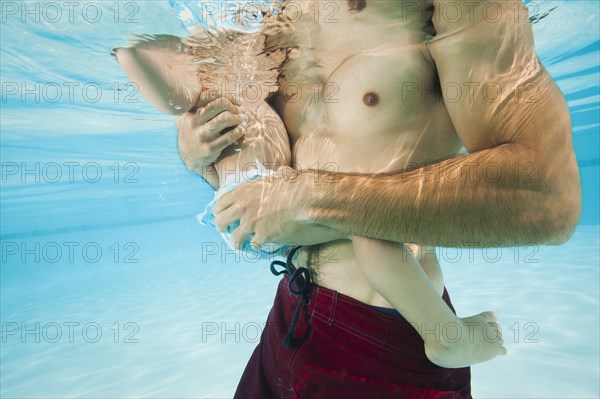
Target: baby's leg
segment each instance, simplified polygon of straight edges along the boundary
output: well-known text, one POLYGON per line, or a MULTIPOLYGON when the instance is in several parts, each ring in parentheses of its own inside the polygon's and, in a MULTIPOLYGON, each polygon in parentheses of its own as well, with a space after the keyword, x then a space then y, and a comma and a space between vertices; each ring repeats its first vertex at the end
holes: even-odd
POLYGON ((452 368, 463 367, 486 361, 506 353, 495 315, 491 312, 486 312, 467 318, 458 318, 450 309, 436 291, 424 271, 411 253, 405 248, 405 244, 362 237, 353 237, 353 247, 359 267, 373 288, 395 307, 417 330, 425 342, 425 352, 430 361, 440 366, 452 368))
POLYGON ((246 116, 242 126, 246 132, 239 142, 227 148, 222 154, 215 166, 222 185, 233 180, 237 182, 246 180, 255 174, 257 162, 263 165, 268 169, 275 170, 282 166, 288 166, 291 161, 291 154, 289 144, 288 135, 284 125, 277 113, 266 102, 252 103, 247 102, 242 104, 241 114, 246 116))

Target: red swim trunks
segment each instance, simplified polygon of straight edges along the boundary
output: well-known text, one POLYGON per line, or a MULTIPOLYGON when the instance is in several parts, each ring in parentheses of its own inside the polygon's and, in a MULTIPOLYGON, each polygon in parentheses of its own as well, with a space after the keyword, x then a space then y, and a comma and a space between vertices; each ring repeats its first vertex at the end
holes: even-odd
MULTIPOLYGON (((470 398, 470 368, 446 369, 435 365, 426 358, 423 340, 408 322, 400 316, 389 315, 343 294, 312 284, 304 305, 297 306, 302 299, 287 288, 290 278, 287 274, 281 281, 260 342, 248 363, 235 394, 235 398, 254 399, 281 398, 305 399, 322 398, 371 398, 375 399, 394 398, 470 398), (294 345, 290 348, 285 347, 284 342, 297 307, 299 312, 293 334, 294 345)), ((454 312, 448 294, 444 291, 443 299, 454 312)))

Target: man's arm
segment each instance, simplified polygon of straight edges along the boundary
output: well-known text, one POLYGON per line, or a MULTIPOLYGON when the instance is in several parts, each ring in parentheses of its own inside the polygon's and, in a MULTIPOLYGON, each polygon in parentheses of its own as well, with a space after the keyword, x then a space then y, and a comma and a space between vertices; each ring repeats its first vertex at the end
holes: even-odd
POLYGON ((479 243, 484 245, 491 242, 501 245, 515 245, 527 243, 562 243, 570 236, 579 218, 581 199, 581 191, 578 170, 571 140, 571 123, 567 106, 560 91, 540 63, 534 51, 531 27, 526 11, 520 2, 481 2, 465 2, 461 21, 449 23, 442 13, 444 2, 437 3, 434 18, 437 37, 427 45, 437 67, 443 92, 458 87, 462 89, 461 97, 445 98, 446 105, 459 136, 470 154, 406 173, 379 179, 374 176, 342 178, 335 196, 323 195, 327 190, 323 185, 311 214, 317 223, 349 230, 364 224, 363 232, 376 237, 384 237, 435 245, 479 243), (356 219, 360 208, 375 209, 380 206, 373 221, 356 219), (371 187, 360 190, 364 199, 343 202, 343 196, 363 185, 371 187), (493 6, 502 17, 498 21, 490 10, 493 6))
POLYGON ((269 198, 269 204, 257 210, 247 204, 232 206, 240 195, 251 198, 242 188, 223 196, 215 209, 217 220, 227 224, 231 219, 243 221, 234 239, 255 231, 253 242, 286 241, 304 225, 317 224, 349 234, 430 245, 467 246, 542 244, 561 244, 570 237, 578 221, 581 207, 581 190, 578 170, 571 139, 571 123, 568 109, 562 94, 538 60, 534 50, 532 32, 526 11, 520 2, 493 2, 503 17, 492 23, 493 11, 488 9, 487 20, 483 18, 483 7, 492 1, 466 2, 459 21, 447 22, 440 13, 445 3, 457 1, 445 0, 436 3, 434 18, 437 34, 428 46, 437 67, 442 88, 462 87, 462 97, 444 98, 454 125, 469 154, 406 172, 387 175, 330 174, 320 171, 317 178, 308 172, 288 183, 283 179, 272 182, 261 190, 261 200, 269 198), (268 195, 271 189, 277 190, 278 194, 268 195))
POLYGON ((535 53, 531 26, 525 9, 519 1, 493 1, 464 2, 462 17, 459 22, 449 22, 442 13, 447 2, 437 2, 434 19, 437 36, 427 45, 437 67, 443 93, 451 96, 444 100, 460 139, 470 154, 406 173, 380 178, 373 176, 341 178, 339 187, 333 192, 322 184, 309 215, 315 222, 347 231, 359 229, 361 233, 376 237, 437 245, 485 245, 491 243, 499 245, 516 245, 530 243, 561 244, 570 237, 578 221, 581 205, 581 190, 578 169, 571 138, 571 121, 565 100, 550 76, 540 63, 535 53), (462 88, 462 95, 456 99, 456 87, 462 88), (346 202, 344 196, 360 197, 346 202), (365 208, 374 211, 360 213, 365 208))

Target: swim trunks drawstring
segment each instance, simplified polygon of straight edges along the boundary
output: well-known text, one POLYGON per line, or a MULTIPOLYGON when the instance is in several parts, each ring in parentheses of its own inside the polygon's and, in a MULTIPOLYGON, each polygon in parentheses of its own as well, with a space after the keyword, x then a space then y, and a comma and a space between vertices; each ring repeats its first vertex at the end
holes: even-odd
POLYGON ((290 278, 288 284, 288 288, 289 292, 301 298, 295 310, 286 336, 284 340, 285 347, 289 349, 293 346, 293 334, 295 329, 301 306, 304 304, 305 306, 310 303, 311 279, 309 270, 303 267, 295 268, 292 263, 292 259, 296 252, 301 247, 294 247, 289 253, 285 263, 277 260, 271 262, 270 268, 272 273, 277 276, 283 274, 287 274, 290 278), (282 270, 276 270, 275 266, 281 266, 285 268, 282 270), (295 284, 297 288, 293 288, 295 284))

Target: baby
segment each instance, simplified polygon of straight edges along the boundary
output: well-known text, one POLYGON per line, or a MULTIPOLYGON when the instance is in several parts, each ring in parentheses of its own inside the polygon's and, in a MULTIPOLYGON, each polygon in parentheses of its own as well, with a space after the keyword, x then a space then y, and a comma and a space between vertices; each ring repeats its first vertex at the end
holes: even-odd
MULTIPOLYGON (((210 53, 182 51, 183 47, 206 38, 206 34, 197 29, 194 37, 186 41, 176 37, 163 35, 139 42, 130 47, 116 49, 115 53, 119 63, 131 81, 138 85, 140 93, 157 109, 168 114, 179 115, 191 110, 201 116, 197 119, 198 127, 211 120, 209 131, 214 148, 226 148, 212 165, 187 165, 196 170, 201 170, 211 185, 219 188, 215 197, 248 180, 269 175, 282 166, 289 166, 291 162, 290 146, 285 126, 277 114, 265 100, 268 94, 257 97, 238 91, 239 96, 220 97, 206 82, 220 72, 201 62, 203 57, 214 59, 210 53)), ((360 269, 374 289, 398 310, 417 330, 424 340, 426 356, 434 363, 443 367, 458 368, 489 360, 506 353, 494 313, 486 312, 467 318, 458 318, 444 302, 413 255, 404 244, 362 237, 352 237, 353 247, 360 269), (452 336, 431 334, 435 326, 452 336)), ((260 48, 265 43, 262 35, 240 34, 237 38, 227 37, 228 43, 237 43, 234 48, 241 50, 263 62, 262 71, 276 71, 285 59, 285 51, 265 52, 260 48)), ((290 248, 269 243, 258 252, 264 258, 287 253, 290 248)), ((212 200, 201 219, 206 223, 213 223, 212 200)), ((243 80, 248 78, 242 73, 237 78, 238 89, 243 87, 243 80)), ((249 238, 244 245, 243 251, 255 251, 249 244, 249 238)), ((235 227, 230 225, 226 241, 235 227)), ((234 59, 239 53, 230 54, 234 59)), ((223 63, 211 62, 217 66, 223 63)))

